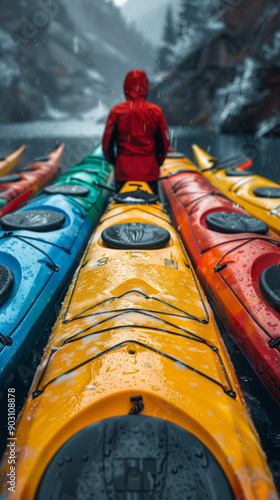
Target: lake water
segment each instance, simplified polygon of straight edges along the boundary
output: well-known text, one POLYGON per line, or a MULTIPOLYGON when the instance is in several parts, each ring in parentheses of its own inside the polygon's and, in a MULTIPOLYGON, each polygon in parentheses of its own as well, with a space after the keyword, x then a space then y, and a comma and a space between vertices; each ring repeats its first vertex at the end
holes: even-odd
MULTIPOLYGON (((35 158, 46 154, 51 151, 57 142, 66 142, 66 147, 62 163, 61 172, 65 171, 93 150, 100 141, 103 125, 94 126, 90 123, 79 122, 67 123, 45 123, 41 122, 37 124, 20 124, 3 127, 0 133, 0 156, 6 155, 24 142, 28 147, 25 158, 26 162, 30 162, 35 158)), ((270 134, 264 138, 257 138, 253 136, 237 135, 223 135, 212 132, 177 128, 170 130, 172 146, 193 160, 191 144, 196 143, 211 154, 220 157, 226 157, 241 151, 245 152, 253 159, 254 163, 252 170, 276 182, 280 182, 280 138, 270 134)), ((280 493, 280 408, 256 376, 248 363, 233 341, 226 332, 224 327, 218 320, 218 324, 228 349, 247 403, 256 427, 279 493, 280 493)), ((18 375, 15 384, 17 388, 17 411, 21 408, 36 367, 39 362, 43 348, 50 331, 46 330, 43 337, 33 351, 29 359, 25 364, 25 374, 18 375)), ((6 434, 6 394, 1 401, 0 434, 0 457, 4 450, 6 434)))

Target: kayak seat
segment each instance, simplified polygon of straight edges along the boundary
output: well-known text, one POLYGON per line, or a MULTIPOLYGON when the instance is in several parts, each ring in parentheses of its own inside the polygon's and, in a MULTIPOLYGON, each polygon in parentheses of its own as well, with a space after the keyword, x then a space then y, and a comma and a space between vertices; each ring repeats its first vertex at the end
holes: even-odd
POLYGON ((235 498, 227 478, 217 460, 203 443, 188 431, 170 422, 154 417, 136 415, 138 416, 118 416, 95 423, 81 430, 65 442, 50 461, 42 477, 35 496, 35 500, 74 498, 97 500, 123 500, 127 499, 142 500, 147 499, 159 500, 164 499, 173 500, 184 499, 231 500, 235 498))
POLYGON ((9 295, 13 287, 14 283, 14 277, 13 273, 8 267, 1 264, 0 265, 0 305, 1 305, 5 302, 9 295))
POLYGON ((265 269, 260 276, 259 280, 259 284, 262 292, 266 299, 280 312, 280 265, 274 265, 265 269))
POLYGON ((16 174, 14 175, 4 176, 0 178, 0 184, 5 183, 16 182, 21 180, 21 176, 16 174))
POLYGON ((280 188, 274 187, 259 187, 261 188, 257 188, 253 189, 253 193, 258 197, 276 198, 280 198, 280 188))
POLYGON ((57 185, 52 185, 45 188, 44 192, 48 194, 58 194, 83 197, 88 196, 89 192, 90 192, 88 188, 75 184, 55 184, 57 185))
POLYGON ((118 193, 114 196, 114 201, 119 204, 152 204, 157 203, 158 199, 157 195, 153 194, 141 189, 137 188, 137 190, 133 191, 118 193))
POLYGON ((232 177, 235 176, 252 176, 257 175, 254 172, 246 170, 240 170, 230 169, 225 171, 226 176, 232 177))
POLYGON ((267 224, 259 219, 241 213, 235 212, 215 212, 206 216, 205 220, 209 228, 215 231, 225 233, 248 233, 265 234, 268 232, 269 228, 267 224))
POLYGON ((4 216, 0 219, 0 223, 3 229, 12 230, 27 230, 31 231, 42 232, 53 231, 61 228, 65 222, 65 216, 61 213, 56 211, 48 210, 28 210, 24 211, 18 211, 8 214, 4 216))
POLYGON ((117 224, 109 227, 104 230, 101 235, 103 241, 107 247, 118 249, 155 249, 162 248, 170 241, 170 233, 165 229, 153 224, 135 223, 123 223, 121 224, 117 224))

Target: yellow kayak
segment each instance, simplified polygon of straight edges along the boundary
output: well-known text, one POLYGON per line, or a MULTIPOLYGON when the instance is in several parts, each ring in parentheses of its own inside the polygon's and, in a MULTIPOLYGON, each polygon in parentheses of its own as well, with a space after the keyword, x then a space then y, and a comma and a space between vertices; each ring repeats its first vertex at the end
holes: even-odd
POLYGON ((266 222, 274 234, 280 235, 280 185, 263 177, 257 175, 249 170, 242 170, 241 161, 234 162, 234 158, 227 161, 217 161, 217 158, 210 155, 196 145, 193 145, 193 150, 199 169, 200 173, 227 195, 230 199, 240 205, 252 215, 266 222))
POLYGON ((0 160, 0 176, 4 175, 5 174, 11 170, 20 160, 21 162, 25 149, 26 151, 26 146, 24 145, 5 157, 1 159, 0 160))
POLYGON ((165 160, 163 164, 160 169, 161 179, 182 173, 187 172, 197 172, 197 167, 185 156, 181 153, 174 150, 169 151, 165 160))
POLYGON ((3 496, 15 476, 15 496, 6 496, 17 500, 124 499, 220 499, 277 500, 277 496, 268 467, 234 372, 208 303, 168 216, 145 183, 125 183, 103 217, 89 245, 67 295, 17 425, 15 437, 11 436, 1 471, 3 496), (11 475, 9 455, 14 444, 15 468, 11 475))

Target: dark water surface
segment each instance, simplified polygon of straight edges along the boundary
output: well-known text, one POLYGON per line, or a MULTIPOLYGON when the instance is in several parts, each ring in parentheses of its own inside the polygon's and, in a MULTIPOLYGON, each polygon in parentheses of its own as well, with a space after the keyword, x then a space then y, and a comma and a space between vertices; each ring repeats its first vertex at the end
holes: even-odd
MULTIPOLYGON (((248 406, 261 440, 277 489, 280 494, 280 408, 259 380, 234 342, 227 333, 223 325, 217 320, 222 335, 225 341, 233 363, 248 406)), ((280 183, 280 138, 275 137, 271 134, 264 138, 257 139, 253 136, 223 135, 202 131, 188 131, 181 129, 171 129, 172 147, 186 154, 192 160, 191 144, 196 143, 211 154, 220 157, 225 157, 241 151, 247 153, 254 161, 253 169, 256 173, 280 183)), ((0 156, 7 154, 24 142, 28 147, 25 158, 26 162, 30 162, 35 158, 47 154, 59 142, 66 142, 66 148, 63 158, 61 172, 65 171, 93 150, 100 140, 101 134, 88 134, 79 135, 79 127, 75 127, 72 134, 63 134, 63 125, 53 125, 52 133, 47 132, 41 137, 36 137, 29 131, 25 137, 24 133, 24 124, 19 135, 19 127, 15 127, 15 135, 13 135, 13 128, 3 129, 0 138, 0 156)), ((52 320, 38 343, 33 349, 29 359, 25 362, 24 367, 17 375, 13 385, 16 389, 17 399, 17 411, 20 411, 50 332, 51 324, 55 319, 55 312, 52 320)), ((6 433, 7 396, 5 392, 0 403, 0 457, 5 449, 6 433)))

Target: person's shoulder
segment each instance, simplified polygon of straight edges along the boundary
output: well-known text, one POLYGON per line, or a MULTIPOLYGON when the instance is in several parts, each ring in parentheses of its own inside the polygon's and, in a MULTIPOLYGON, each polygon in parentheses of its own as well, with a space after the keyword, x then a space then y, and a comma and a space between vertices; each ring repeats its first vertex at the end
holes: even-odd
POLYGON ((149 109, 154 112, 158 114, 159 116, 159 114, 163 114, 163 112, 161 108, 155 104, 148 101, 146 101, 146 104, 149 109))

